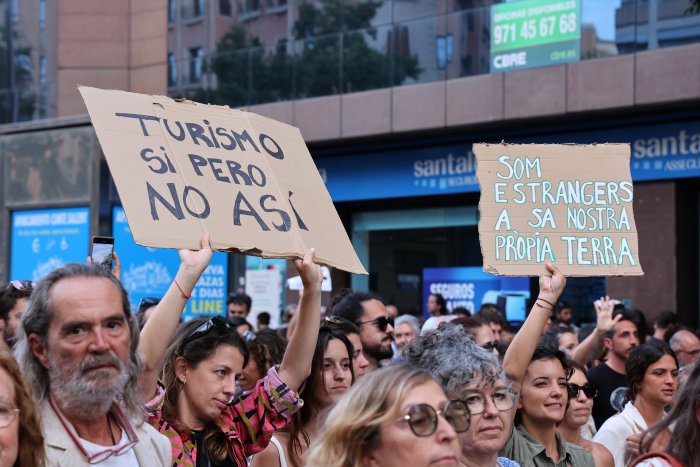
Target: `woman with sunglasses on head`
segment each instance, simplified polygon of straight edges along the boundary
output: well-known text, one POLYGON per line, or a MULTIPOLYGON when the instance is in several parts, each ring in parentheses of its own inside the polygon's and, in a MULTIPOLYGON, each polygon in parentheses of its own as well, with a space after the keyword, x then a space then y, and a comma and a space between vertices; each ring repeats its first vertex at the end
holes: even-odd
MULTIPOLYGON (((449 399, 460 400, 467 404, 471 417, 470 429, 458 434, 461 446, 460 466, 468 467, 503 467, 518 466, 519 464, 505 457, 498 457, 499 451, 503 448, 510 433, 514 408, 514 394, 506 377, 497 356, 490 351, 477 345, 463 325, 452 323, 442 323, 438 329, 418 337, 408 348, 406 355, 408 364, 427 370, 441 383, 449 399)), ((491 330, 487 328, 489 336, 493 336, 491 330)))
POLYGON ((312 372, 302 385, 300 396, 304 403, 303 407, 293 415, 288 425, 273 436, 273 442, 262 452, 253 457, 251 467, 296 466, 304 465, 308 449, 317 439, 321 416, 321 412, 335 404, 350 388, 354 381, 352 362, 353 346, 345 335, 322 325, 320 329, 312 362, 312 372))
POLYGON ((597 467, 614 467, 613 457, 606 447, 581 436, 581 429, 590 419, 594 398, 598 391, 593 384, 588 382, 585 371, 582 366, 570 360, 568 363, 574 370, 569 380, 569 401, 565 417, 556 429, 564 438, 568 442, 583 447, 592 455, 597 467))
POLYGON ((642 344, 631 352, 625 363, 626 378, 628 382, 624 408, 622 412, 606 420, 595 435, 594 441, 604 445, 613 455, 616 467, 628 465, 637 455, 636 449, 629 449, 633 444, 628 438, 641 433, 664 417, 664 410, 673 402, 677 387, 678 362, 674 353, 667 344, 642 344))
POLYGON ((326 327, 344 334, 350 342, 353 348, 352 362, 353 368, 353 373, 356 380, 365 374, 365 369, 369 366, 369 362, 363 354, 363 348, 359 333, 359 329, 352 323, 342 318, 334 316, 327 316, 324 323, 326 327))
POLYGON ((197 280, 208 264, 211 257, 208 235, 202 238, 202 251, 180 251, 181 266, 171 287, 141 333, 141 354, 147 370, 142 376, 142 393, 154 398, 146 404, 150 411, 149 422, 171 440, 174 464, 191 466, 208 465, 247 466, 247 458, 265 448, 273 431, 284 426, 293 412, 303 404, 295 392, 309 373, 320 316, 320 289, 322 277, 320 266, 313 263, 314 251, 309 249, 303 260, 294 260, 304 285, 299 314, 299 323, 296 333, 290 341, 279 369, 272 368, 249 394, 234 399, 236 382, 249 356, 245 343, 236 330, 220 317, 195 319, 177 327, 181 312, 197 280), (154 363, 161 362, 162 386, 158 384, 153 369, 154 363))
POLYGON ((515 426, 500 454, 527 466, 573 465, 578 467, 595 465, 592 456, 581 447, 566 442, 555 428, 564 417, 568 400, 568 390, 567 381, 572 371, 566 363, 563 352, 537 346, 544 328, 551 316, 553 305, 564 290, 566 279, 556 267, 547 262, 547 274, 539 278, 540 291, 532 309, 525 322, 506 351, 503 362, 505 372, 515 388, 520 387, 515 416, 515 426))
POLYGON ((427 371, 402 365, 397 365, 367 374, 329 411, 320 430, 320 435, 310 450, 307 465, 315 467, 427 467, 433 465, 448 467, 457 467, 459 462, 459 445, 456 433, 469 430, 469 411, 462 401, 449 401, 440 385, 427 371))

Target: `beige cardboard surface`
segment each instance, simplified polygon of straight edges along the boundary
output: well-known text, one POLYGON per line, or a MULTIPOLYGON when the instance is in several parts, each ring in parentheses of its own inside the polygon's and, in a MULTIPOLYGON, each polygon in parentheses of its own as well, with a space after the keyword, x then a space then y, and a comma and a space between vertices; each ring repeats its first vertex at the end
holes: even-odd
POLYGON ((566 276, 615 276, 644 274, 639 261, 637 235, 633 212, 633 189, 630 170, 630 148, 628 144, 577 145, 570 144, 554 145, 474 144, 473 151, 477 158, 477 175, 481 188, 479 233, 485 271, 498 275, 533 276, 543 273, 545 262, 554 262, 566 276))
POLYGON ((136 243, 150 247, 198 249, 201 234, 210 232, 212 249, 270 257, 291 258, 300 257, 311 247, 316 248, 316 261, 354 273, 367 274, 351 244, 326 188, 298 129, 292 126, 245 111, 187 101, 176 101, 167 97, 79 87, 120 195, 126 215, 136 243))

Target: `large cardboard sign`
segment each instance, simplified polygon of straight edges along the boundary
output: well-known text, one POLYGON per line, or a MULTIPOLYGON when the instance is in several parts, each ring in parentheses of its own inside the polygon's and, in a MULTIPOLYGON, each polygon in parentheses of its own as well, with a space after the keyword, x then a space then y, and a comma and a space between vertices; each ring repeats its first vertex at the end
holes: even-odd
POLYGON ((268 257, 290 258, 301 257, 310 246, 316 248, 316 261, 351 272, 367 274, 351 244, 320 176, 297 128, 245 111, 158 96, 79 87, 84 99, 117 188, 136 243, 150 247, 198 249, 201 233, 210 232, 212 249, 268 257))
POLYGON ((529 276, 541 274, 545 262, 556 263, 566 276, 582 276, 643 275, 638 255, 637 233, 633 213, 633 188, 630 172, 630 148, 628 144, 581 145, 536 145, 474 144, 474 152, 477 158, 477 176, 481 187, 479 232, 485 271, 498 275, 529 276))

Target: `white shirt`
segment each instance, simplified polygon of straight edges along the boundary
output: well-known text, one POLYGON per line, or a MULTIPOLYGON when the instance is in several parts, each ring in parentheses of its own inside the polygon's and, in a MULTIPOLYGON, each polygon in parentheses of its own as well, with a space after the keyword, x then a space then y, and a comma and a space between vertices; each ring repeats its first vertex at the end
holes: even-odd
POLYGON ((610 452, 614 458, 615 466, 623 467, 630 464, 632 460, 627 452, 626 442, 628 437, 632 435, 641 433, 647 429, 647 425, 644 419, 632 402, 628 402, 625 406, 623 411, 605 421, 594 437, 593 441, 604 445, 610 452))
MULTIPOLYGON (((120 455, 113 454, 103 461, 96 464, 102 467, 124 467, 139 466, 133 447, 120 455)), ((129 443, 129 439, 124 429, 122 427, 119 442, 113 446, 105 446, 90 442, 79 437, 79 440, 90 457, 92 456, 110 449, 117 450, 121 447, 129 443)))

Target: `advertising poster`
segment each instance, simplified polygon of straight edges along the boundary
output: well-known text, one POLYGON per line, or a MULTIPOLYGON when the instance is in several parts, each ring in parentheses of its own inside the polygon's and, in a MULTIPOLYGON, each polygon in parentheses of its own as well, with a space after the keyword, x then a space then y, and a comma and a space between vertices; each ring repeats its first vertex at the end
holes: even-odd
MULTIPOLYGON (((121 274, 122 282, 129 295, 132 309, 136 310, 141 299, 145 297, 162 298, 175 276, 180 264, 178 252, 174 249, 161 249, 139 246, 134 241, 122 207, 114 207, 113 212, 113 235, 115 239, 115 250, 121 262, 121 274)), ((185 320, 201 316, 226 315, 226 296, 228 273, 226 253, 215 252, 209 266, 204 272, 194 289, 182 315, 185 320)))
POLYGON ((53 270, 69 262, 75 262, 84 263, 89 253, 89 222, 90 216, 88 207, 74 207, 57 209, 22 211, 12 212, 10 280, 20 279, 37 281, 53 270))
POLYGON ((282 305, 283 275, 279 268, 270 268, 268 269, 250 269, 246 270, 245 279, 245 293, 251 297, 252 303, 251 311, 247 318, 248 322, 255 326, 258 314, 262 312, 268 312, 271 318, 270 323, 272 328, 277 327, 276 323, 280 322, 280 312, 282 305))
POLYGON ((427 303, 430 294, 440 294, 445 298, 447 307, 450 312, 459 306, 465 308, 472 314, 478 311, 482 303, 491 303, 498 304, 508 321, 525 321, 527 302, 530 297, 529 279, 522 277, 497 277, 482 271, 482 267, 451 267, 447 268, 429 268, 423 269, 423 304, 427 303))
POLYGON ((576 61, 580 60, 580 45, 581 29, 580 0, 527 0, 523 1, 496 4, 491 6, 490 72, 494 73, 538 67, 576 61))

